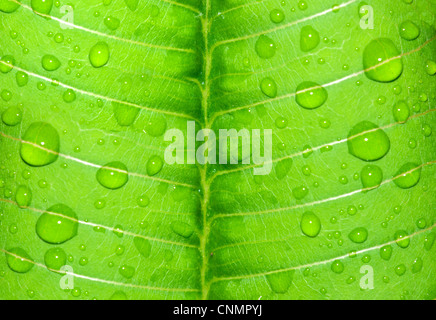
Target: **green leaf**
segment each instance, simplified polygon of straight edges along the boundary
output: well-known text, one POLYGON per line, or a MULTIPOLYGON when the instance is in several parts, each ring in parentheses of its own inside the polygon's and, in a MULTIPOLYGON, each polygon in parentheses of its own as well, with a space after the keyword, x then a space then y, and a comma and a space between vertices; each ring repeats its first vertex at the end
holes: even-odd
POLYGON ((0 299, 260 299, 436 299, 435 230, 435 166, 436 160, 435 119, 436 12, 434 0, 360 1, 199 0, 99 1, 73 0, 66 9, 61 1, 0 0, 0 236, 0 299), (187 161, 196 145, 185 145, 183 164, 165 162, 165 151, 172 142, 164 136, 168 129, 179 129, 186 138, 193 121, 196 129, 212 129, 217 135, 220 129, 272 129, 272 171, 266 175, 255 175, 256 163, 244 164, 247 158, 239 147, 238 157, 225 157, 239 164, 200 164, 187 161))

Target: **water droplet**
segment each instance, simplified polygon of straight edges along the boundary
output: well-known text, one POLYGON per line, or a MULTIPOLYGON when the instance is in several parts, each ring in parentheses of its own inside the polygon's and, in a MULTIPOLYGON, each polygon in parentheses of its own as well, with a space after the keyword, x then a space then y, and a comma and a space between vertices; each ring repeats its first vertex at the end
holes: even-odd
POLYGON ((61 65, 60 61, 54 56, 49 54, 43 56, 41 62, 43 68, 48 71, 54 71, 58 69, 61 65))
POLYGON ((412 187, 416 185, 419 181, 421 176, 421 172, 422 168, 418 165, 414 163, 409 162, 409 163, 404 164, 397 172, 394 177, 394 183, 399 187, 403 189, 411 188, 412 187))
POLYGON ((72 238, 77 235, 78 225, 78 218, 75 212, 67 206, 63 204, 57 204, 47 209, 39 218, 36 224, 36 232, 41 239, 49 243, 56 244, 62 243, 72 238))
POLYGON ((424 240, 424 247, 427 251, 431 250, 432 247, 435 241, 436 236, 434 232, 427 234, 424 240))
POLYGON ((137 249, 142 256, 146 258, 150 257, 151 249, 150 241, 140 237, 135 237, 134 240, 134 244, 137 249))
POLYGON ((21 108, 13 106, 15 107, 10 107, 5 111, 3 112, 2 116, 2 120, 6 125, 10 126, 14 126, 20 123, 22 119, 22 113, 21 108))
POLYGON ((300 200, 307 196, 309 189, 305 186, 299 186, 297 187, 292 189, 292 192, 294 196, 297 200, 300 200))
POLYGON ((114 161, 106 164, 97 171, 96 176, 98 182, 104 187, 111 189, 116 189, 120 188, 125 185, 128 181, 128 174, 127 167, 122 163, 118 161, 114 161))
POLYGON ((418 257, 413 261, 411 269, 412 273, 417 273, 421 271, 423 266, 423 260, 419 257, 418 257))
POLYGON ((383 173, 381 168, 375 165, 367 165, 362 168, 361 173, 360 175, 363 188, 366 189, 374 188, 378 187, 381 183, 383 178, 383 173))
POLYGON ((266 275, 266 278, 272 290, 276 293, 283 294, 281 293, 286 293, 291 285, 293 280, 294 270, 289 271, 281 272, 269 274, 266 275))
POLYGON ((316 31, 313 27, 309 26, 306 26, 301 29, 300 38, 300 47, 301 51, 306 52, 310 51, 314 49, 319 45, 320 41, 320 37, 318 31, 316 31))
POLYGON ((432 129, 428 124, 424 124, 422 127, 422 132, 425 137, 430 137, 432 133, 432 129))
POLYGON ((275 44, 273 40, 265 35, 261 35, 256 42, 255 47, 255 49, 257 53, 260 58, 267 59, 272 58, 275 54, 277 49, 275 44))
POLYGON ((113 31, 117 29, 119 29, 118 28, 120 24, 120 20, 112 16, 109 16, 104 19, 104 23, 107 28, 113 31))
POLYGON ((403 230, 400 230, 396 232, 395 231, 394 238, 398 246, 402 248, 406 248, 408 247, 410 243, 410 239, 407 232, 403 230))
POLYGON ((150 202, 149 198, 145 195, 140 196, 137 200, 137 202, 138 206, 143 207, 147 207, 150 202))
POLYGON ((316 237, 319 233, 321 229, 321 223, 320 219, 313 213, 311 212, 307 212, 303 214, 300 224, 300 227, 303 233, 307 236, 312 237, 316 237))
POLYGON ((44 261, 47 268, 54 270, 60 270, 62 266, 66 265, 67 256, 66 255, 65 251, 61 248, 52 248, 48 250, 47 250, 44 256, 44 261))
POLYGON ((67 89, 64 93, 63 95, 63 99, 66 103, 70 103, 76 100, 76 96, 75 92, 71 89, 67 89))
POLYGON ((120 291, 116 291, 109 299, 110 300, 120 300, 118 301, 124 300, 128 300, 127 296, 124 292, 120 291))
POLYGON ((33 260, 26 251, 21 248, 13 248, 8 250, 8 253, 6 253, 6 261, 10 269, 15 272, 20 273, 25 273, 31 270, 34 265, 33 260))
POLYGON ((147 173, 149 176, 153 176, 159 173, 161 170, 163 166, 163 162, 161 158, 160 157, 155 155, 155 156, 150 157, 150 158, 147 163, 146 167, 147 171, 147 173))
POLYGON ((319 107, 323 105, 326 101, 328 97, 328 93, 326 89, 314 82, 307 81, 302 83, 297 87, 296 91, 296 101, 301 107, 309 109, 314 109, 319 107))
POLYGON ((436 74, 436 62, 429 60, 427 60, 425 68, 428 75, 433 76, 436 74))
POLYGON ((412 40, 414 40, 419 37, 420 33, 420 29, 419 28, 416 24, 409 20, 402 22, 399 27, 399 31, 400 35, 403 39, 411 41, 412 40))
POLYGON ((99 42, 93 46, 90 50, 89 55, 89 59, 92 66, 96 68, 99 68, 105 65, 106 65, 109 60, 110 55, 109 50, 107 43, 103 42, 99 42))
POLYGON ((20 151, 21 157, 26 163, 32 166, 44 166, 53 163, 58 157, 58 155, 60 144, 58 132, 50 124, 43 122, 35 122, 29 126, 21 140, 25 141, 27 142, 22 142, 20 151))
POLYGON ((15 59, 10 55, 4 55, 0 60, 0 72, 5 73, 6 73, 10 72, 13 68, 15 64, 15 59))
POLYGON ((53 4, 53 0, 31 0, 31 6, 34 12, 46 15, 49 15, 52 9, 53 4))
MULTIPOLYGON (((19 87, 23 87, 23 86, 27 85, 28 81, 28 75, 25 73, 21 71, 18 71, 16 74, 16 80, 17 84, 19 87)), ((1 65, 0 67, 1 69, 1 65)))
POLYGON ((29 206, 32 198, 32 194, 30 189, 27 186, 21 185, 17 188, 15 198, 18 205, 18 206, 22 208, 27 207, 29 206))
POLYGON ((387 245, 380 248, 380 256, 382 259, 387 261, 390 260, 390 259, 392 255, 392 250, 393 252, 392 246, 388 245, 387 245))
POLYGON ((267 96, 271 98, 275 98, 277 95, 277 86, 275 82, 272 78, 268 77, 262 80, 260 86, 262 92, 267 96))
POLYGON ((1 0, 0 3, 0 11, 6 13, 12 13, 16 11, 20 6, 20 4, 16 2, 9 0, 1 0))
POLYGON ((399 264, 401 265, 397 265, 394 269, 395 273, 399 276, 402 276, 406 271, 406 266, 403 264, 399 264))
POLYGON ((275 165, 275 172, 278 179, 283 179, 288 173, 289 172, 292 165, 293 161, 291 158, 287 158, 280 161, 275 165))
POLYGON ((402 74, 403 68, 402 59, 399 57, 400 53, 393 42, 389 39, 384 38, 380 38, 370 42, 366 47, 363 53, 363 68, 365 69, 365 73, 369 79, 380 82, 390 82, 395 80, 402 74))
POLYGON ((395 121, 401 123, 405 123, 408 119, 410 115, 410 109, 408 105, 405 101, 399 101, 393 108, 393 114, 395 121))
POLYGON ((130 279, 134 276, 135 272, 136 271, 134 267, 129 266, 125 265, 122 265, 119 269, 119 273, 124 277, 128 279, 130 279))
POLYGON ((280 9, 273 9, 270 13, 270 18, 272 22, 277 23, 281 23, 285 19, 285 15, 283 11, 280 9))
POLYGON ((116 102, 112 102, 114 113, 115 118, 120 126, 129 126, 133 124, 136 119, 138 115, 140 110, 139 108, 124 104, 116 102))
POLYGON ((356 243, 362 243, 366 241, 368 237, 368 233, 367 229, 362 227, 358 227, 358 228, 353 229, 349 234, 348 236, 350 240, 356 243))
POLYGON ((344 271, 344 267, 343 263, 339 260, 335 260, 332 264, 331 266, 331 270, 336 273, 339 274, 343 272, 344 271))
POLYGON ((286 119, 282 117, 278 117, 275 121, 275 124, 278 129, 282 129, 286 128, 287 124, 287 120, 286 119))
POLYGON ((369 161, 375 161, 385 156, 390 148, 390 141, 385 132, 372 122, 366 121, 362 121, 353 127, 348 134, 348 150, 350 154, 362 160, 369 161))
POLYGON ((166 130, 167 126, 167 121, 166 123, 165 117, 156 116, 156 117, 148 121, 146 125, 145 131, 150 135, 154 137, 158 137, 164 134, 166 130))
POLYGON ((172 231, 181 236, 185 238, 188 238, 193 234, 194 230, 192 226, 186 223, 178 221, 171 223, 171 227, 172 231))

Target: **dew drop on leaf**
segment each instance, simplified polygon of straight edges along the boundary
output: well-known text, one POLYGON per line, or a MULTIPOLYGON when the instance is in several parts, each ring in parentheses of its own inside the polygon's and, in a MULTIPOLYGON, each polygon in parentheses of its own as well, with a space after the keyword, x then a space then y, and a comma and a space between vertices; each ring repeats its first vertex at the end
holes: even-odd
POLYGON ((383 177, 383 173, 381 168, 375 165, 367 165, 362 168, 360 176, 363 188, 366 189, 377 187, 381 184, 383 177))
POLYGON ((412 40, 414 40, 419 37, 420 33, 420 29, 419 28, 416 24, 409 20, 402 22, 399 27, 399 31, 400 35, 403 39, 411 41, 412 40))
POLYGON ((256 42, 255 47, 256 52, 260 58, 267 59, 271 58, 275 55, 276 51, 276 46, 273 40, 265 35, 261 35, 256 42))
POLYGON ((6 13, 12 13, 16 11, 20 6, 20 4, 15 1, 9 0, 0 0, 0 11, 6 13))
POLYGON ((390 141, 385 132, 372 122, 366 121, 362 121, 353 127, 348 134, 348 141, 347 141, 349 153, 358 158, 365 161, 375 161, 385 156, 390 148, 390 141))
POLYGON ((49 15, 52 9, 53 5, 53 0, 31 0, 31 6, 34 12, 46 15, 49 15))
MULTIPOLYGON (((19 87, 23 87, 23 86, 27 85, 28 81, 28 76, 25 72, 19 71, 16 74, 16 82, 19 87)), ((1 69, 1 65, 0 67, 1 69)))
POLYGON ((403 264, 399 264, 401 265, 397 265, 394 269, 395 273, 399 276, 405 275, 404 274, 406 271, 406 266, 403 264))
POLYGON ((291 168, 293 163, 293 161, 291 158, 287 158, 280 161, 275 165, 275 172, 278 179, 283 179, 287 175, 291 168))
POLYGON ((167 123, 164 116, 155 116, 154 118, 148 121, 146 125, 145 130, 148 134, 154 137, 158 137, 163 135, 165 132, 167 127, 167 123))
POLYGON ((62 266, 66 265, 67 257, 65 251, 61 248, 52 248, 48 250, 47 250, 44 256, 44 261, 47 268, 54 270, 60 270, 62 266))
POLYGON ((366 228, 362 227, 358 227, 358 228, 353 229, 349 234, 348 236, 350 240, 356 243, 362 243, 366 241, 368 237, 368 232, 366 228))
POLYGON ((261 82, 260 87, 262 92, 267 96, 271 98, 275 98, 277 95, 277 86, 275 82, 272 78, 268 77, 265 77, 261 82))
POLYGON ((48 54, 43 56, 41 62, 43 68, 48 71, 54 71, 58 69, 61 65, 59 59, 52 55, 48 54))
POLYGON ((309 189, 305 186, 299 186, 292 189, 292 192, 294 196, 297 200, 300 200, 307 196, 309 189))
POLYGON ((13 68, 15 64, 15 60, 13 56, 9 55, 4 55, 0 60, 0 72, 5 73, 9 73, 13 68))
POLYGON ((380 256, 382 259, 387 261, 390 260, 391 256, 392 256, 392 252, 393 250, 391 245, 386 245, 380 248, 380 256))
POLYGON ((75 101, 76 97, 76 96, 75 92, 71 89, 68 89, 64 92, 63 96, 63 100, 67 103, 71 103, 75 101))
POLYGON ((29 206, 32 198, 32 193, 30 189, 26 186, 24 185, 20 185, 17 189, 16 191, 15 198, 18 206, 22 208, 27 207, 29 206))
POLYGON ((121 265, 119 269, 119 273, 124 277, 128 279, 131 279, 134 275, 136 270, 134 269, 136 268, 126 265, 121 265))
POLYGON ((109 60, 110 55, 109 50, 109 46, 104 42, 99 42, 93 46, 90 50, 89 55, 89 60, 92 66, 96 68, 99 68, 107 64, 109 60))
POLYGON ((149 240, 139 237, 135 237, 134 240, 134 244, 138 251, 144 258, 148 258, 150 256, 151 250, 151 245, 149 240))
POLYGON ((393 114, 395 121, 401 123, 405 123, 408 119, 410 115, 410 109, 408 105, 405 101, 400 101, 396 103, 393 108, 393 114))
POLYGON ((300 224, 300 227, 302 231, 306 236, 311 237, 316 237, 319 233, 321 229, 321 222, 319 218, 314 213, 310 212, 305 212, 302 217, 300 224))
POLYGON ((192 226, 191 225, 184 222, 176 221, 171 224, 171 228, 173 232, 185 238, 188 238, 193 234, 194 230, 192 226))
POLYGON ((423 267, 423 260, 419 257, 417 257, 412 263, 411 269, 412 273, 417 273, 421 271, 423 267))
POLYGON ((302 107, 308 109, 314 109, 319 107, 323 105, 326 101, 328 97, 327 90, 318 84, 314 82, 307 81, 302 83, 297 87, 296 92, 296 102, 302 107))
POLYGON ((422 169, 418 164, 409 162, 409 163, 404 164, 396 173, 393 180, 395 184, 399 187, 403 189, 407 189, 412 187, 416 185, 419 181, 421 176, 421 173, 422 169))
POLYGON ((117 291, 112 294, 112 296, 108 299, 111 300, 128 300, 127 296, 124 292, 120 291, 117 291))
POLYGON ((287 292, 292 283, 293 280, 294 270, 290 270, 292 271, 287 271, 269 274, 266 275, 266 278, 272 290, 276 293, 282 294, 287 292))
POLYGON ((402 74, 403 68, 402 60, 399 52, 392 40, 384 38, 380 38, 370 42, 363 51, 363 67, 368 78, 375 81, 382 82, 390 82, 395 80, 402 74))
POLYGON ((38 219, 36 225, 36 231, 38 236, 43 240, 49 243, 55 244, 59 244, 71 239, 72 238, 77 235, 78 227, 78 218, 75 212, 69 207, 63 204, 57 204, 47 209, 38 219))
POLYGON ((147 173, 149 176, 153 176, 159 173, 161 170, 163 166, 163 162, 161 158, 160 157, 155 155, 155 156, 150 157, 150 158, 147 163, 146 167, 147 171, 147 173))
POLYGON ((133 124, 137 117, 139 113, 140 109, 132 106, 117 102, 112 102, 113 109, 115 118, 117 122, 120 126, 129 126, 133 124))
POLYGON ((398 246, 404 249, 408 247, 410 243, 410 237, 408 237, 408 233, 404 230, 400 230, 396 232, 395 231, 394 238, 398 246))
POLYGON ((271 21, 275 23, 280 23, 284 21, 285 16, 284 12, 280 9, 273 9, 270 13, 270 17, 271 21))
POLYGON ((112 16, 109 16, 104 19, 104 23, 107 28, 113 31, 117 29, 119 29, 118 28, 120 24, 120 20, 112 16))
POLYGON ((319 45, 320 41, 320 36, 318 32, 311 26, 306 26, 301 29, 300 38, 300 47, 301 51, 306 52, 310 51, 314 49, 319 45))
POLYGON ((20 108, 15 106, 11 107, 10 107, 2 113, 2 120, 6 125, 10 126, 14 126, 20 123, 22 119, 22 112, 20 108))
POLYGON ((331 266, 331 270, 336 273, 339 274, 343 272, 344 271, 344 267, 343 263, 339 260, 335 260, 332 264, 331 266))
POLYGON ((50 124, 43 122, 35 122, 29 126, 22 138, 21 148, 20 150, 21 158, 28 164, 32 166, 44 166, 54 162, 58 157, 60 145, 60 141, 58 133, 50 124))
POLYGON ((127 168, 123 163, 118 161, 114 161, 106 164, 97 171, 96 176, 98 182, 104 187, 110 189, 116 189, 120 188, 125 185, 128 181, 128 172, 127 168))
POLYGON ((34 265, 33 260, 26 251, 21 248, 16 247, 8 250, 7 249, 8 253, 6 253, 6 261, 10 269, 15 272, 20 273, 25 273, 31 270, 34 265))
POLYGON ((435 62, 431 60, 427 60, 426 64, 425 69, 428 75, 433 76, 436 74, 436 62, 435 62))

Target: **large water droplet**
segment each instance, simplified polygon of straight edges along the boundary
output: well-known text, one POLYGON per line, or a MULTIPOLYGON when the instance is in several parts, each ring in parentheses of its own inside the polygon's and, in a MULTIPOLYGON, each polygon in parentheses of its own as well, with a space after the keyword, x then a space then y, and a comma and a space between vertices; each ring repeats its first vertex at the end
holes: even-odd
POLYGON ((118 28, 120 24, 120 20, 112 16, 109 16, 104 19, 104 23, 107 28, 113 31, 117 29, 119 29, 118 28))
POLYGON ((306 26, 301 29, 300 38, 300 48, 303 52, 307 52, 312 50, 316 48, 320 42, 320 37, 318 31, 316 31, 313 27, 309 26, 306 26))
POLYGON ((367 229, 362 227, 358 227, 358 228, 353 229, 349 234, 348 236, 350 240, 356 243, 362 243, 366 241, 368 237, 368 233, 367 229))
POLYGON ((363 67, 368 78, 375 81, 382 82, 390 82, 396 80, 402 73, 403 69, 403 65, 400 53, 393 42, 389 39, 384 38, 380 38, 370 42, 366 47, 363 53, 363 67))
POLYGON ((417 273, 421 271, 423 266, 423 260, 419 257, 418 257, 413 261, 411 269, 412 273, 417 273))
POLYGON ((403 39, 411 41, 412 40, 414 40, 419 37, 420 33, 420 29, 419 28, 416 24, 409 20, 402 22, 399 27, 399 31, 400 35, 403 39))
POLYGON ((394 238, 398 246, 402 248, 406 248, 409 246, 410 242, 410 237, 408 237, 408 233, 404 230, 400 230, 396 232, 395 231, 394 238))
POLYGON ((99 42, 93 46, 90 50, 89 55, 89 59, 92 66, 96 68, 99 68, 105 65, 106 65, 109 60, 110 55, 109 50, 107 43, 103 42, 99 42))
POLYGON ((270 17, 271 21, 275 23, 280 23, 284 21, 285 16, 284 12, 280 9, 273 9, 270 13, 270 17))
POLYGON ((151 249, 150 241, 146 239, 139 237, 135 237, 134 240, 134 244, 137 249, 142 256, 146 258, 150 257, 151 249))
POLYGON ((366 121, 362 121, 353 127, 348 134, 348 141, 347 141, 349 153, 362 160, 369 161, 374 161, 379 159, 386 155, 390 148, 390 141, 385 132, 372 122, 366 121))
POLYGON ((66 265, 67 256, 65 252, 62 248, 52 248, 48 250, 47 250, 44 256, 44 261, 47 268, 54 270, 59 270, 65 265, 66 265))
POLYGON ((10 269, 15 272, 20 273, 25 273, 31 270, 34 265, 33 260, 26 251, 21 248, 16 247, 18 248, 13 248, 8 250, 8 253, 6 253, 6 261, 10 269))
POLYGON ((111 189, 116 189, 120 188, 125 185, 128 181, 128 174, 127 167, 122 163, 118 161, 114 161, 106 164, 97 171, 96 176, 98 182, 104 187, 111 189))
POLYGON ((314 109, 319 107, 325 103, 328 97, 327 90, 318 84, 314 82, 307 81, 302 83, 297 87, 296 91, 296 102, 301 106, 308 109, 314 109))
POLYGON ((48 71, 54 71, 58 69, 61 65, 60 61, 54 56, 49 54, 43 56, 41 62, 43 68, 48 71))
POLYGON ((388 261, 391 258, 393 249, 392 250, 392 246, 388 245, 381 247, 380 250, 380 257, 384 260, 388 261))
POLYGON ((119 273, 124 277, 128 279, 131 279, 134 275, 136 270, 134 269, 136 268, 126 265, 122 265, 119 269, 119 273))
POLYGON ((312 237, 316 237, 319 233, 321 229, 321 223, 320 219, 313 213, 311 212, 307 212, 303 214, 300 224, 300 227, 303 233, 307 236, 312 237))
POLYGON ((16 80, 17 84, 19 87, 23 87, 23 86, 27 85, 28 81, 28 76, 25 72, 19 71, 16 74, 16 80))
POLYGON ((261 35, 256 42, 255 47, 255 49, 257 53, 260 58, 267 59, 271 58, 275 55, 276 51, 276 46, 273 40, 265 35, 261 35))
POLYGON ((116 102, 112 102, 114 113, 115 118, 120 126, 129 126, 133 124, 136 119, 138 115, 140 110, 139 108, 124 104, 116 102))
POLYGON ((343 263, 339 260, 335 260, 332 264, 331 266, 331 270, 336 273, 339 274, 343 272, 344 271, 344 267, 343 263))
POLYGON ((154 137, 162 136, 165 132, 167 127, 167 123, 164 116, 155 116, 155 117, 147 122, 145 130, 148 134, 154 137))
POLYGON ((47 209, 39 218, 36 224, 36 232, 41 239, 49 243, 56 244, 62 243, 72 238, 77 235, 78 225, 78 217, 72 209, 63 204, 57 204, 47 209))
POLYGON ((22 159, 28 164, 32 166, 42 166, 47 165, 55 161, 58 157, 60 142, 58 132, 50 124, 43 122, 35 122, 29 126, 21 140, 28 142, 22 142, 20 152, 22 159))
POLYGON ((10 72, 15 64, 15 60, 13 56, 9 55, 4 55, 0 60, 0 72, 5 73, 6 73, 10 72))
POLYGON ((128 300, 127 296, 124 292, 120 291, 116 291, 109 299, 110 300, 128 300))
POLYGON ((394 183, 399 187, 405 189, 410 188, 416 185, 419 181, 421 176, 421 172, 422 168, 420 168, 417 164, 409 162, 409 163, 404 164, 397 172, 394 177, 394 183))
POLYGON ((283 179, 287 175, 290 170, 293 163, 293 161, 291 158, 287 158, 280 161, 275 165, 275 172, 278 179, 283 179))

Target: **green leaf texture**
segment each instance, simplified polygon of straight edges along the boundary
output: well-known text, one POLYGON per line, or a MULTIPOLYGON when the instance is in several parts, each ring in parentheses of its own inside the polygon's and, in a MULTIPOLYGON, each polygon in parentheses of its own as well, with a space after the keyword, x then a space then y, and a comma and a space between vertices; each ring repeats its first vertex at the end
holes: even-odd
POLYGON ((260 299, 436 299, 435 192, 436 143, 435 139, 436 7, 435 0, 342 0, 70 0, 0 0, 0 280, 0 299, 260 299), (272 129, 272 169, 270 175, 253 175, 253 165, 165 164, 165 131, 172 128, 187 132, 187 121, 194 121, 197 129, 272 129), (68 272, 74 281, 72 289, 60 287, 68 272), (369 28, 368 17, 373 16, 373 28, 369 28))

